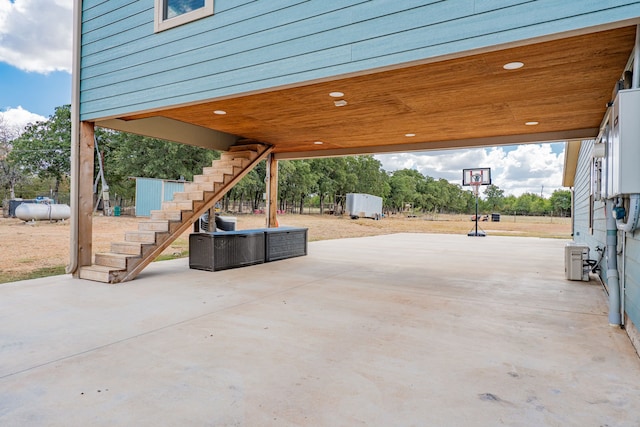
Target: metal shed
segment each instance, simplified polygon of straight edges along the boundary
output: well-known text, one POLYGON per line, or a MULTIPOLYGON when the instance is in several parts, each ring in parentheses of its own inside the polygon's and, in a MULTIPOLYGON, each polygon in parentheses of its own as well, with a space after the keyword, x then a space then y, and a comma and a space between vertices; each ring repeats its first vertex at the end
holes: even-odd
POLYGON ((174 192, 180 192, 184 190, 184 180, 170 180, 151 178, 136 177, 135 216, 150 216, 152 210, 160 210, 163 201, 172 201, 174 192))

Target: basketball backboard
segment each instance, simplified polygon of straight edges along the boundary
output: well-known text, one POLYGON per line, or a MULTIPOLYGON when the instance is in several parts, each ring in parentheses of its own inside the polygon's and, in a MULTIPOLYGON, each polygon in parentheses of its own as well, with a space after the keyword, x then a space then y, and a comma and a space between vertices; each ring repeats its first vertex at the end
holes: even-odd
POLYGON ((469 169, 463 169, 463 177, 462 184, 463 186, 480 185, 491 185, 491 168, 471 168, 469 169))

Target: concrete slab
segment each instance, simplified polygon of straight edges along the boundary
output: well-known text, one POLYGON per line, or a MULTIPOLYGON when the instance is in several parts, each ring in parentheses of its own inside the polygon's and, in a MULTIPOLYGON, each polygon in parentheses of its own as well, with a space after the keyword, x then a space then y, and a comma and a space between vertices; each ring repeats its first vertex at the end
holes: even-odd
POLYGON ((330 426, 374 425, 379 426, 640 426, 640 362, 623 330, 608 327, 604 290, 595 282, 572 282, 564 280, 563 251, 566 241, 510 237, 475 238, 451 235, 401 234, 310 243, 309 256, 221 272, 189 271, 187 259, 154 263, 134 281, 121 285, 104 285, 63 276, 0 285, 0 426, 46 425, 53 426, 95 425, 330 426))

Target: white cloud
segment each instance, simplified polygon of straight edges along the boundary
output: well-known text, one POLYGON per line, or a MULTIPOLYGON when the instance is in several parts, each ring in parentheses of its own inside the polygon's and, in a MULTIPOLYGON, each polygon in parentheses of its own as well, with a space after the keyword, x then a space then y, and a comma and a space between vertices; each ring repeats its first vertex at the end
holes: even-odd
POLYGON ((72 20, 73 0, 0 0, 0 60, 24 71, 47 73, 54 71, 64 71, 71 72, 72 54, 72 20))
POLYGON ((562 188, 562 176, 564 157, 563 142, 554 144, 531 144, 515 146, 456 150, 448 150, 414 153, 406 153, 377 155, 376 158, 382 162, 382 166, 385 170, 390 171, 406 168, 415 169, 424 175, 433 177, 437 179, 443 178, 453 183, 461 184, 462 178, 462 170, 466 168, 483 167, 491 167, 492 177, 492 183, 504 190, 506 195, 511 194, 517 196, 527 192, 538 194, 542 192, 545 197, 549 197, 555 189, 562 188))
POLYGON ((47 118, 37 114, 24 110, 20 105, 16 108, 10 108, 5 111, 0 111, 0 123, 17 133, 21 133, 28 124, 47 120, 47 118))

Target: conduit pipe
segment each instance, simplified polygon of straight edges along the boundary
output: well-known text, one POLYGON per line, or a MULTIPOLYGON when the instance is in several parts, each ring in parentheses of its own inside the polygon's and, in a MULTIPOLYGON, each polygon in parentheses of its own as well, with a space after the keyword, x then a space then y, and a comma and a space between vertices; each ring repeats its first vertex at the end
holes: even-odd
POLYGON ((634 58, 632 80, 632 88, 636 88, 640 87, 640 23, 636 28, 635 42, 634 53, 634 58))
POLYGON ((626 232, 634 232, 638 227, 640 220, 640 194, 632 194, 628 197, 630 202, 629 211, 627 217, 627 222, 624 222, 624 218, 620 219, 616 219, 617 229, 626 232))
POLYGON ((622 260, 621 275, 620 285, 621 293, 621 325, 624 329, 625 325, 625 311, 626 275, 625 277, 626 271, 626 232, 622 232, 622 245, 621 262, 622 260))
POLYGON ((612 326, 621 326, 620 303, 620 293, 619 278, 617 266, 617 235, 618 231, 613 211, 615 204, 613 200, 606 200, 606 229, 607 271, 606 275, 609 292, 609 324, 612 326))

